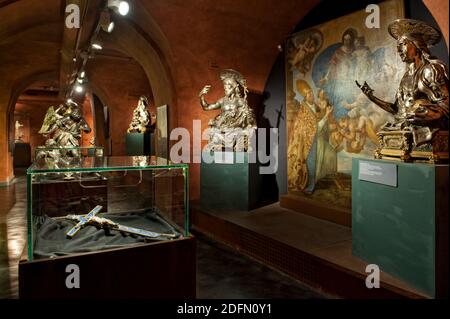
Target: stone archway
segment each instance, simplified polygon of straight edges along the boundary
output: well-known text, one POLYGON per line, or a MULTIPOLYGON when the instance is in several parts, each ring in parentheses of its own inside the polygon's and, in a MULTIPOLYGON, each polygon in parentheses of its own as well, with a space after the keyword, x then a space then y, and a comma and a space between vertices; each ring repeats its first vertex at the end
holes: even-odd
POLYGON ((8 143, 8 151, 11 152, 14 141, 13 134, 14 136, 14 110, 18 99, 21 94, 29 87, 34 83, 40 81, 44 81, 56 79, 58 77, 58 73, 55 71, 38 71, 34 73, 29 75, 28 75, 19 81, 16 86, 12 88, 10 100, 7 107, 8 123, 9 127, 7 135, 8 143))

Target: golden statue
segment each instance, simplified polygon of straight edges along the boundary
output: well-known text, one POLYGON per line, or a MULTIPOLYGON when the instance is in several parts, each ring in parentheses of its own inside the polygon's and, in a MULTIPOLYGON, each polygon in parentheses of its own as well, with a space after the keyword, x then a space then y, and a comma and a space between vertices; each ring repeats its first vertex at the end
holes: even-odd
POLYGON ((240 73, 234 70, 228 69, 221 72, 220 77, 223 83, 225 96, 214 103, 210 104, 206 102, 205 96, 209 91, 212 86, 206 85, 199 94, 200 103, 204 111, 220 109, 222 112, 213 119, 209 121, 210 133, 207 149, 215 151, 222 151, 229 147, 234 151, 246 151, 249 149, 248 140, 250 135, 257 126, 255 116, 252 109, 247 105, 247 95, 248 91, 246 81, 240 73))
POLYGON ((148 98, 145 96, 141 96, 139 100, 138 105, 133 112, 133 117, 131 122, 127 131, 129 133, 146 133, 150 129, 151 121, 153 117, 146 108, 148 105, 148 98))
POLYGON ((363 85, 356 82, 366 96, 375 104, 394 115, 395 121, 391 123, 386 123, 377 134, 380 144, 375 153, 375 158, 399 159, 405 161, 428 161, 433 163, 448 160, 449 97, 448 92, 449 79, 447 66, 441 61, 431 56, 428 47, 434 45, 439 42, 441 35, 439 31, 423 22, 409 19, 398 19, 390 24, 388 28, 390 35, 397 40, 397 50, 402 61, 406 63, 407 67, 399 86, 394 104, 384 101, 374 96, 373 91, 365 81, 363 85))

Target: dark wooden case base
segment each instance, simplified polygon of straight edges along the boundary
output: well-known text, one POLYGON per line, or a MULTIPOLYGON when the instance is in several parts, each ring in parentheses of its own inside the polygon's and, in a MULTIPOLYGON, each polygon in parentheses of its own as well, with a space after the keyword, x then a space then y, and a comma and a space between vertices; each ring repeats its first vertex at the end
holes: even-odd
POLYGON ((60 299, 83 298, 156 299, 192 299, 196 297, 196 240, 193 236, 171 241, 145 244, 122 248, 32 261, 27 261, 25 257, 19 264, 19 295, 21 299, 60 299), (66 267, 71 264, 79 266, 80 280, 80 288, 74 288, 70 289, 66 287, 66 278, 71 274, 66 272, 66 267))

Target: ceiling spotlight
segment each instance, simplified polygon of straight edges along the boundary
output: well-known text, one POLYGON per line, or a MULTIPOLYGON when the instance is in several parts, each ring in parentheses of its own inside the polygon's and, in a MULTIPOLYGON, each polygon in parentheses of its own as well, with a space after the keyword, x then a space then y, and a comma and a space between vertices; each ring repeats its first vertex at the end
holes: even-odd
POLYGON ((123 16, 127 15, 129 11, 130 7, 127 1, 120 1, 119 8, 119 13, 123 16))
POLYGON ((80 84, 86 84, 88 81, 87 77, 85 76, 82 77, 80 73, 80 77, 79 75, 76 79, 76 82, 80 84))
POLYGON ((75 92, 80 93, 82 93, 84 90, 83 86, 79 84, 77 84, 76 86, 75 84, 74 90, 75 88, 75 92))
POLYGON ((92 42, 91 47, 96 50, 101 50, 103 49, 102 44, 100 41, 96 40, 97 41, 92 42))
POLYGON ((113 0, 108 0, 108 7, 123 16, 125 16, 129 13, 130 7, 129 3, 127 1, 113 0))
POLYGON ((106 8, 102 13, 100 17, 100 25, 103 31, 110 33, 113 31, 115 25, 113 21, 111 20, 111 16, 108 10, 106 8))
POLYGON ((112 21, 108 24, 106 32, 111 33, 113 30, 115 26, 114 21, 112 21))

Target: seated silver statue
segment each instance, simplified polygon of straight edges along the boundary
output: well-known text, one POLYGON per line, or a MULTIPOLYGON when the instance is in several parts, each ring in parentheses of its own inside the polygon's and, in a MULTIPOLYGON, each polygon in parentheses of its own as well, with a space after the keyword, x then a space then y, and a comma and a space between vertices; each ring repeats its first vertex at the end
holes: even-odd
POLYGON ((390 24, 388 28, 390 35, 397 40, 397 50, 400 57, 406 64, 406 70, 400 83, 394 103, 384 101, 376 97, 370 87, 365 81, 363 85, 356 82, 366 96, 374 103, 386 111, 394 115, 395 121, 391 123, 386 123, 378 134, 380 145, 375 153, 375 158, 390 158, 404 160, 424 160, 432 162, 448 160, 449 97, 448 92, 448 85, 449 81, 448 68, 443 62, 431 56, 428 47, 439 42, 441 35, 439 31, 423 22, 409 19, 398 19, 390 24))
POLYGON ((128 129, 128 133, 145 133, 149 131, 153 123, 151 123, 152 118, 150 112, 146 108, 148 105, 148 98, 145 96, 141 96, 139 100, 138 105, 133 112, 133 117, 128 129))
POLYGON ((252 109, 247 105, 247 96, 248 90, 246 85, 246 81, 240 73, 234 70, 228 69, 221 72, 220 77, 223 83, 225 96, 214 103, 210 104, 205 100, 205 96, 211 88, 211 85, 206 85, 199 94, 201 107, 205 110, 213 110, 220 109, 222 112, 213 119, 209 121, 210 132, 207 150, 216 151, 230 150, 237 151, 249 151, 249 137, 253 130, 257 128, 255 116, 252 109))

